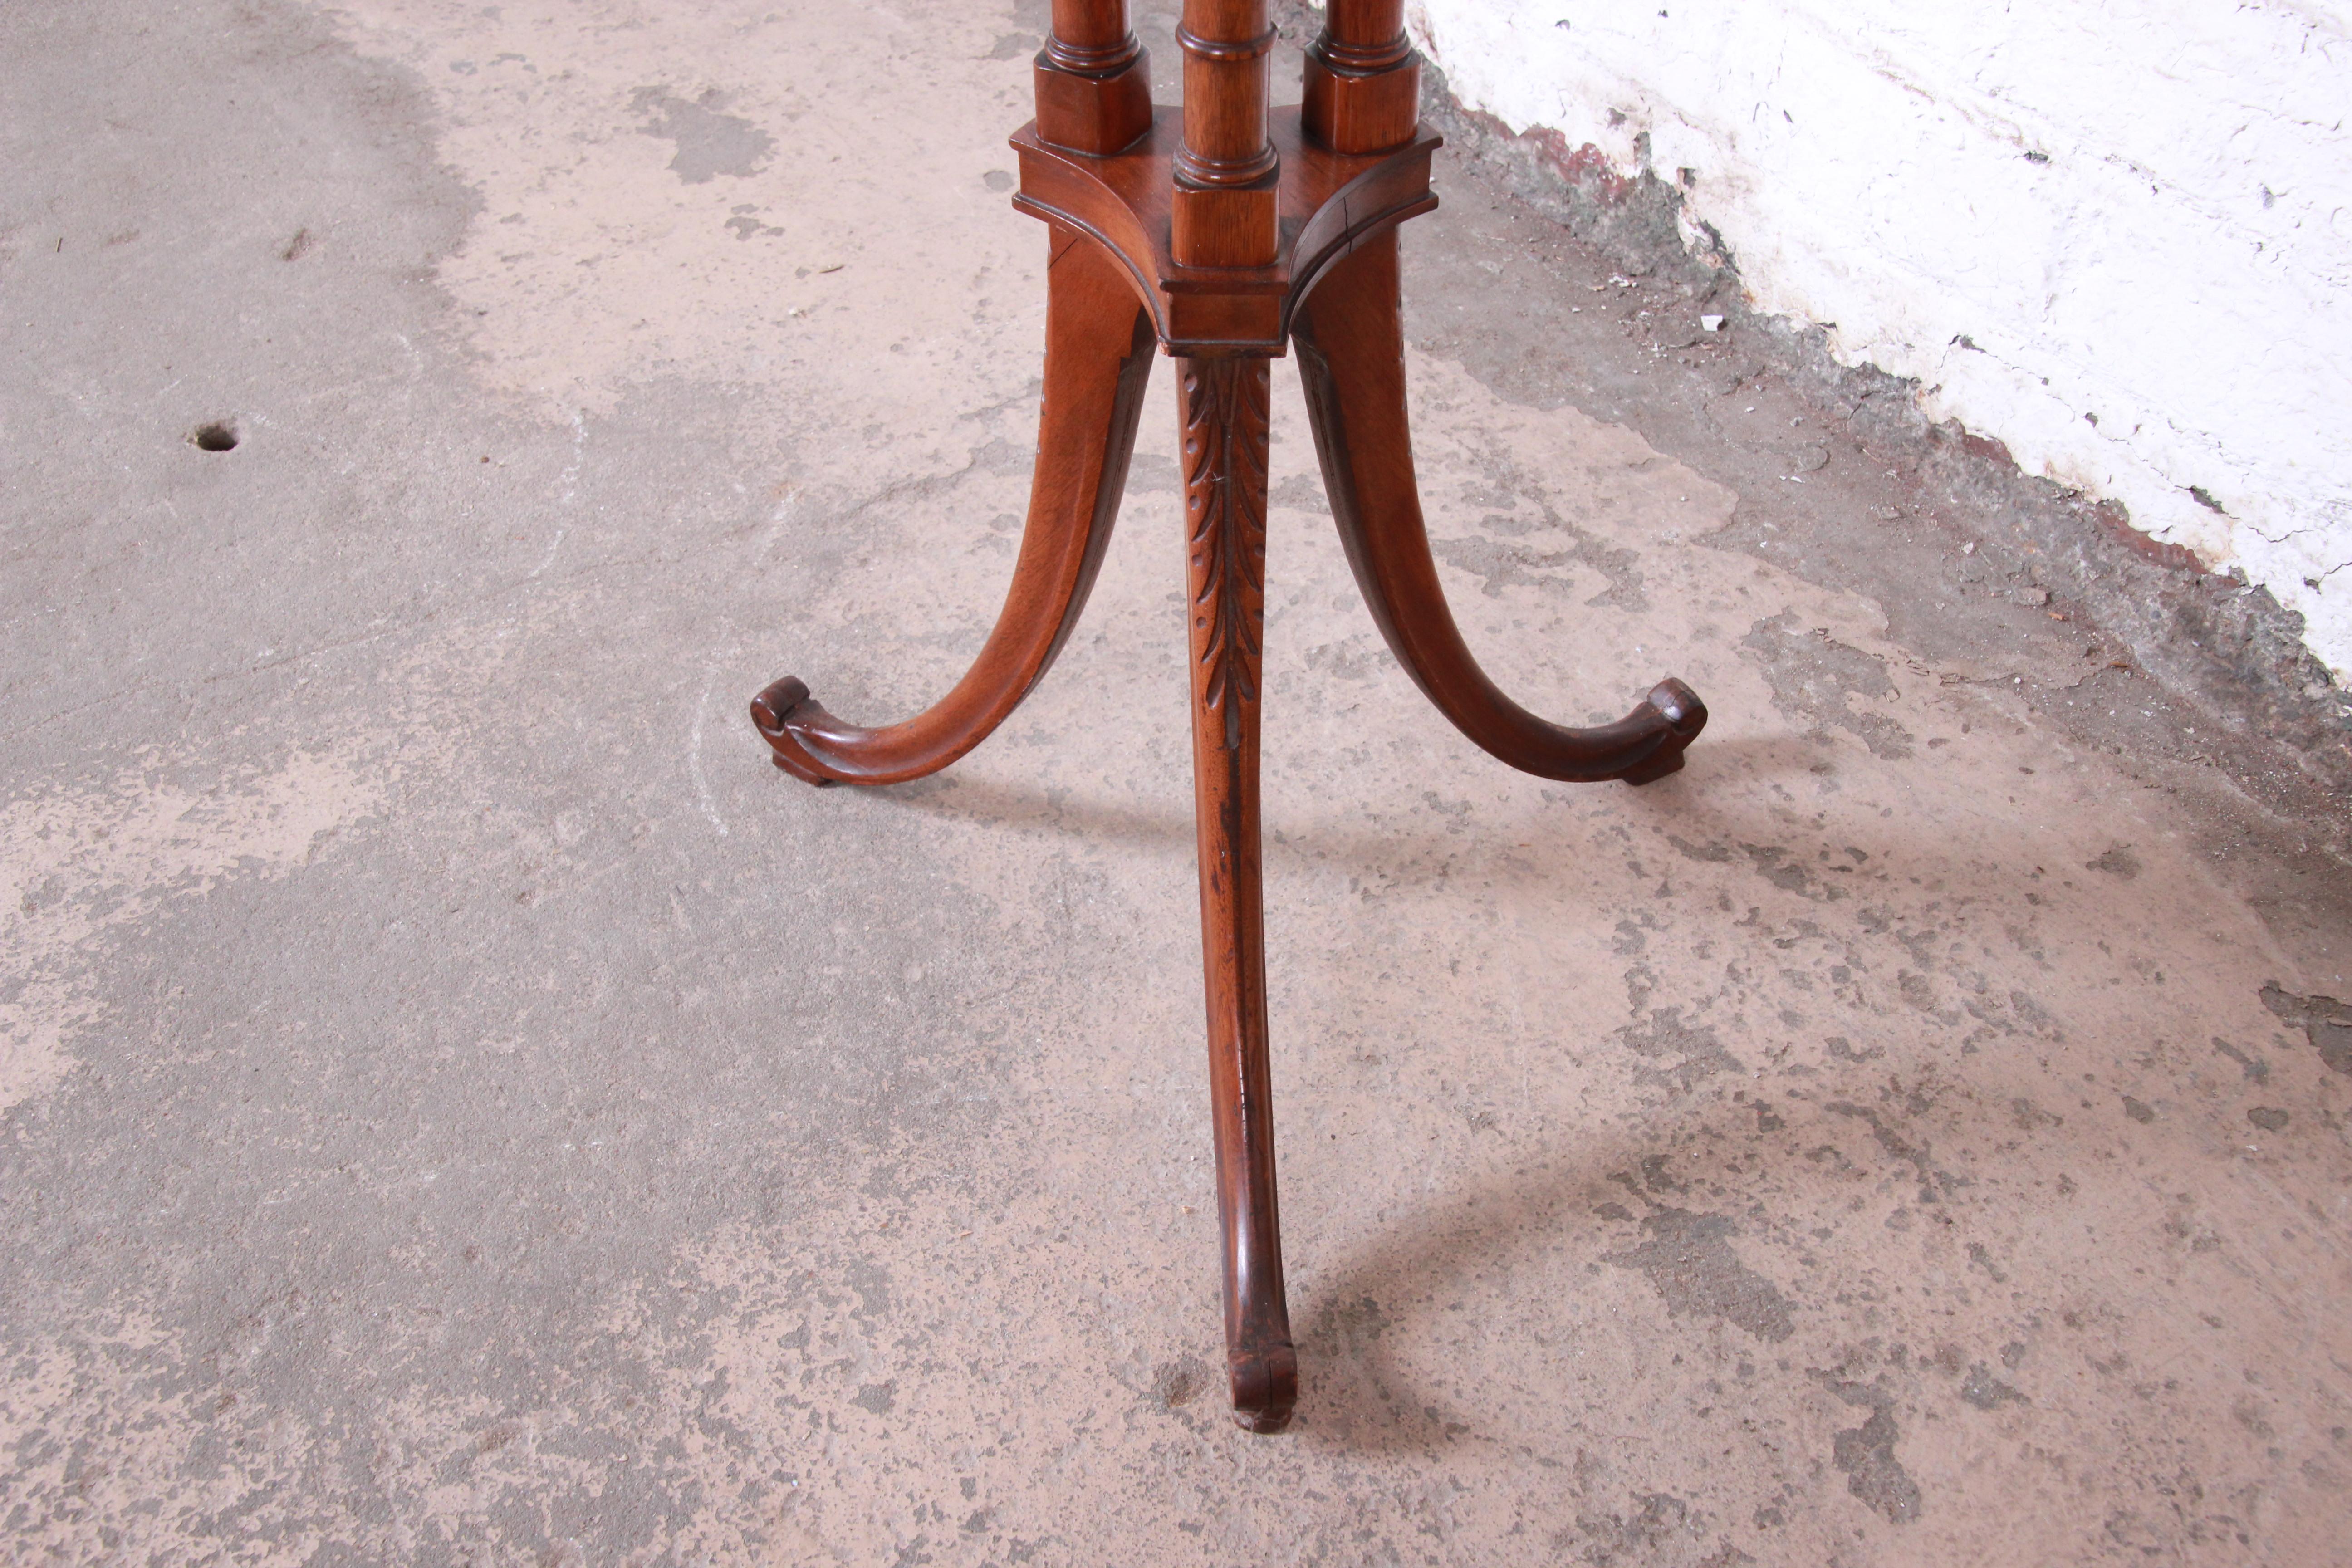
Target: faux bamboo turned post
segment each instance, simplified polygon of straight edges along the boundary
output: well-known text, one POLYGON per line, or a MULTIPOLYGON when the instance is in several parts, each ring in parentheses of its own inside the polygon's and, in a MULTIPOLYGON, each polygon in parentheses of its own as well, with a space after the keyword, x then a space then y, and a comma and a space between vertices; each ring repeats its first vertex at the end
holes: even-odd
POLYGON ((1171 249, 1179 266, 1204 268, 1264 267, 1277 257, 1276 185, 1278 159, 1267 135, 1270 53, 1276 34, 1268 20, 1266 0, 1186 0, 1176 38, 1183 50, 1183 143, 1174 157, 1171 249))
POLYGON ((1037 135, 1046 142, 1095 155, 1108 155, 1128 147, 1149 131, 1152 121, 1149 58, 1129 28, 1125 0, 1054 0, 1052 32, 1034 63, 1037 135))
POLYGON ((1411 142, 1419 127, 1419 61, 1402 25, 1403 0, 1331 0, 1324 30, 1309 50, 1305 63, 1303 116, 1307 132, 1327 147, 1347 153, 1373 153, 1411 142))

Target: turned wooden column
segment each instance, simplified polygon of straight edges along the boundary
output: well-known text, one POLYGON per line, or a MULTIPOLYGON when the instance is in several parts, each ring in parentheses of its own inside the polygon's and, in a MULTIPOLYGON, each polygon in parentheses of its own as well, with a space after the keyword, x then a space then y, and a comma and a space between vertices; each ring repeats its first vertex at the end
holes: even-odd
POLYGON ((1419 60, 1402 25, 1403 0, 1330 0, 1325 29, 1307 53, 1304 73, 1303 119, 1307 133, 1328 148, 1347 153, 1371 153, 1410 142, 1419 127, 1419 60))
POLYGON ((1095 155, 1108 155, 1128 147, 1149 131, 1152 121, 1149 58, 1129 28, 1125 0, 1054 0, 1052 32, 1034 63, 1037 135, 1048 143, 1095 155))
POLYGON ((1278 159, 1267 135, 1269 56, 1276 37, 1265 0, 1186 0, 1177 38, 1184 52, 1183 142, 1174 158, 1171 242, 1172 258, 1179 266, 1206 268, 1265 267, 1276 261, 1278 248, 1276 209, 1278 159))

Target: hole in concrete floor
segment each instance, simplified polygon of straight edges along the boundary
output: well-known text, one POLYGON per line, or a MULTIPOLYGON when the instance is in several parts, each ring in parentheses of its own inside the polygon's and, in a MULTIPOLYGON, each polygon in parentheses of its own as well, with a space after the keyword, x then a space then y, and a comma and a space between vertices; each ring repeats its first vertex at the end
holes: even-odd
POLYGON ((199 426, 191 433, 189 439, 200 449, 210 452, 223 452, 234 449, 238 445, 239 437, 233 421, 214 421, 199 426))

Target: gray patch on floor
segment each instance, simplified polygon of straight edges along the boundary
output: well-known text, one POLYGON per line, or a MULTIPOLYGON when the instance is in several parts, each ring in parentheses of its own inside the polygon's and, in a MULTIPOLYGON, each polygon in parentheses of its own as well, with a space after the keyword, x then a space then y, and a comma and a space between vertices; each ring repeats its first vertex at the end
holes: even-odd
POLYGON ((1895 1447, 1902 1436, 1894 1415, 1895 1399, 1882 1388, 1838 1379, 1821 1373, 1821 1384, 1847 1405, 1869 1409, 1870 1415, 1861 1426, 1836 1432, 1832 1457, 1836 1468, 1846 1475, 1849 1491, 1894 1524, 1907 1524, 1921 1516, 1922 1500, 1919 1488, 1895 1455, 1895 1447))
POLYGON ((1886 699, 1897 692, 1881 659, 1839 642, 1822 629, 1800 629, 1792 615, 1786 612, 1757 621, 1740 645, 1760 660, 1777 708, 1817 726, 1846 731, 1863 741, 1874 755, 1897 761, 1911 756, 1915 738, 1898 722, 1885 715, 1853 707, 1852 698, 1886 699))
POLYGON ((631 95, 630 112, 646 119, 640 129, 646 134, 671 141, 677 149, 669 166, 685 184, 705 184, 720 175, 745 177, 760 171, 774 149, 773 138, 745 118, 724 112, 730 98, 717 89, 708 89, 693 100, 682 99, 663 88, 645 87, 631 95))
POLYGON ((1641 1272, 1657 1290, 1674 1317, 1720 1318, 1769 1342, 1784 1342, 1794 1332, 1791 1304, 1771 1282, 1742 1263, 1729 1243, 1738 1229, 1727 1216, 1700 1214, 1667 1205, 1654 1205, 1639 1220, 1645 1239, 1636 1246, 1601 1254, 1602 1261, 1641 1272))
POLYGON ((1961 1399, 1977 1409, 1991 1412, 2007 1404, 2029 1404, 2028 1397, 2012 1386, 1995 1378, 1984 1363, 1979 1362, 1971 1365, 1960 1389, 1961 1399))
POLYGON ((2259 995, 2265 1009, 2291 1026, 2300 1027, 2322 1061, 2336 1072, 2352 1074, 2352 1006, 2328 995, 2295 995, 2273 983, 2265 984, 2259 995))
POLYGON ((1718 1074, 1742 1074, 1747 1067, 1719 1042, 1714 1026, 1684 1022, 1681 1006, 1671 1006, 1637 1016, 1636 1021, 1616 1029, 1613 1037, 1638 1058, 1655 1066, 1637 1069, 1636 1080, 1659 1084, 1686 1094, 1700 1081, 1718 1074))

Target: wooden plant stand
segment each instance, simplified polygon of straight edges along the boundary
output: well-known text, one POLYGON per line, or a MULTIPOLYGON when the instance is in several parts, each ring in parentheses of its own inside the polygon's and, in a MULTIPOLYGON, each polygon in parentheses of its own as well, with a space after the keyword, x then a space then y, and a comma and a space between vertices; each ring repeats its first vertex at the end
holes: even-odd
POLYGON ((1177 361, 1188 535, 1192 755, 1229 1373, 1236 1420, 1252 1432, 1279 1431, 1295 1404, 1298 1376, 1282 1279, 1270 1092, 1262 906, 1259 771, 1270 360, 1295 340, 1328 499, 1359 586, 1391 649, 1424 694, 1472 741, 1510 766, 1553 780, 1645 784, 1675 771, 1707 715, 1696 693, 1669 678, 1620 722, 1591 729, 1559 728, 1515 704, 1476 667, 1450 615, 1429 551, 1409 446, 1395 227, 1437 205, 1428 180, 1437 138, 1418 123, 1419 63, 1402 25, 1402 0, 1335 0, 1307 63, 1303 108, 1269 112, 1267 0, 1186 0, 1177 39, 1185 52, 1181 110, 1151 105, 1147 58, 1129 28, 1124 0, 1053 0, 1053 34, 1035 60, 1036 119, 1013 136, 1022 172, 1015 205, 1049 226, 1048 310, 1041 427, 1029 512, 1008 600, 977 660, 944 700, 908 721, 870 730, 836 720, 790 676, 761 691, 751 711, 780 769, 812 784, 892 784, 940 770, 982 741, 1038 682, 1071 634, 1103 558, 1123 490, 1155 343, 1177 361))

